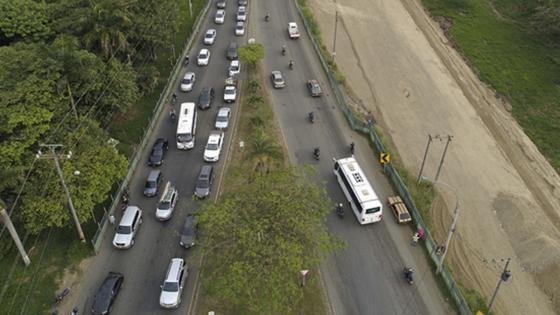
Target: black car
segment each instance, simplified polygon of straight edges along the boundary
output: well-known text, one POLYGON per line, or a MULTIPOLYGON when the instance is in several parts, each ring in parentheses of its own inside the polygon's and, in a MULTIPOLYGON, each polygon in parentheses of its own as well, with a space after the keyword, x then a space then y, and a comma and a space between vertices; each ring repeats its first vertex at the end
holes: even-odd
POLYGON ((181 232, 181 236, 180 245, 188 249, 189 248, 195 245, 196 238, 197 232, 197 228, 194 222, 194 218, 193 215, 188 215, 186 219, 181 232))
POLYGON ((226 52, 226 56, 228 60, 234 60, 238 59, 237 47, 238 49, 237 43, 233 42, 231 42, 228 47, 226 52))
POLYGON ((204 87, 202 90, 200 95, 198 99, 198 107, 201 109, 209 109, 211 106, 214 100, 214 89, 211 87, 204 87))
POLYGON ((164 155, 168 148, 168 142, 167 140, 162 138, 158 138, 155 142, 153 146, 148 160, 148 164, 151 166, 159 166, 163 163, 164 155))
POLYGON ((118 294, 124 280, 124 276, 120 273, 116 272, 110 272, 105 279, 94 297, 94 300, 92 306, 92 314, 98 315, 107 314, 111 311, 112 305, 114 300, 118 294))

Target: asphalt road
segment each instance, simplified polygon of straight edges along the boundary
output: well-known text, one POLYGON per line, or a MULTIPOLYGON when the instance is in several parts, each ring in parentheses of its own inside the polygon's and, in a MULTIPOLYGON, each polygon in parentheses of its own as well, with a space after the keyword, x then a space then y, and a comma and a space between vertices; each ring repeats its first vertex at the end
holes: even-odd
MULTIPOLYGON (((356 144, 356 157, 380 198, 384 201, 392 194, 391 187, 375 160, 375 156, 364 138, 351 131, 341 111, 337 109, 334 96, 328 87, 327 80, 292 1, 286 0, 252 1, 251 33, 265 48, 264 68, 268 75, 273 70, 283 71, 287 87, 276 90, 270 87, 275 112, 288 148, 291 160, 299 164, 308 163, 317 166, 317 183, 326 183, 326 188, 333 201, 346 204, 346 200, 332 172, 332 157, 339 158, 349 156, 349 145, 353 140, 356 144), (312 78, 318 79, 325 93, 321 98, 312 98, 306 88, 306 81, 312 78), (287 24, 292 21, 298 22, 302 38, 295 40, 288 39, 287 24), (314 147, 321 147, 321 161, 315 161, 312 153, 314 147), (314 124, 309 123, 307 116, 313 110, 316 120, 314 124), (283 44, 287 45, 287 54, 283 57, 280 50, 283 44), (291 58, 296 66, 290 71, 288 64, 291 58), (266 12, 272 13, 268 23, 264 19, 266 12)), ((347 241, 348 247, 341 253, 329 258, 321 268, 321 274, 327 289, 332 311, 336 314, 447 314, 452 313, 438 289, 420 248, 410 246, 412 230, 407 227, 397 225, 385 202, 383 221, 370 225, 360 226, 350 209, 346 207, 346 216, 341 220, 333 211, 327 223, 331 232, 347 241), (414 275, 415 283, 411 286, 405 281, 402 270, 405 265, 415 269, 414 275)))
MULTIPOLYGON (((227 5, 225 23, 221 25, 214 24, 215 4, 211 5, 208 16, 202 24, 198 38, 190 52, 191 61, 187 68, 183 67, 180 73, 181 77, 187 70, 196 72, 196 81, 193 91, 186 93, 179 91, 177 86, 177 111, 182 102, 191 101, 196 102, 201 89, 207 85, 215 88, 215 101, 210 109, 203 111, 199 110, 195 145, 194 149, 183 151, 176 149, 175 140, 176 123, 171 123, 168 114, 168 109, 163 111, 151 139, 148 151, 156 138, 165 137, 169 142, 169 150, 163 165, 158 168, 162 170, 164 179, 158 197, 146 198, 142 194, 146 176, 152 168, 144 162, 135 170, 130 187, 130 204, 139 206, 143 211, 144 221, 136 237, 135 245, 131 249, 119 250, 112 248, 113 231, 109 230, 106 234, 99 253, 93 260, 84 277, 74 305, 78 305, 81 313, 89 313, 94 295, 98 288, 109 271, 116 271, 125 274, 124 284, 114 304, 112 314, 186 314, 191 301, 192 293, 198 271, 196 250, 186 250, 179 246, 180 231, 187 214, 197 212, 204 202, 215 197, 215 191, 204 201, 193 200, 192 196, 194 189, 196 177, 203 163, 203 152, 209 132, 213 129, 215 117, 219 107, 223 105, 223 90, 229 62, 226 58, 226 48, 232 40, 241 43, 244 37, 234 37, 235 13, 238 7, 230 0, 227 5), (164 310, 159 305, 160 286, 163 281, 170 260, 176 257, 186 258, 190 270, 182 296, 182 303, 177 310, 164 310), (171 220, 162 223, 155 219, 156 204, 166 181, 171 181, 179 190, 179 199, 171 220), (196 66, 196 56, 201 48, 208 48, 211 52, 210 65, 203 67, 196 66), (208 28, 217 28, 217 38, 212 46, 203 46, 202 37, 208 28)), ((222 164, 225 158, 227 144, 225 143, 215 174, 213 189, 217 186, 222 164)), ((141 159, 146 162, 150 152, 144 152, 141 159)), ((225 140, 229 142, 231 130, 225 132, 225 140)), ((236 103, 232 104, 232 114, 234 116, 236 103)), ((120 218, 120 211, 118 211, 117 224, 120 218)))

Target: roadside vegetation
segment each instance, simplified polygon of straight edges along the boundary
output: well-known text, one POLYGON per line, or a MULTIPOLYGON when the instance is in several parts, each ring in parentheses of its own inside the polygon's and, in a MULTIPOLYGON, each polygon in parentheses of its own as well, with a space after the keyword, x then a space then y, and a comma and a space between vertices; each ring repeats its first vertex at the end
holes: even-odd
POLYGON ((445 0, 422 0, 423 4, 433 16, 446 18, 438 18, 447 33, 481 78, 511 103, 513 115, 531 139, 548 159, 556 170, 560 171, 560 79, 560 7, 560 1, 548 1, 528 0, 524 1, 506 0, 477 0, 467 1, 445 0))
POLYGON ((79 242, 52 159, 34 160, 39 143, 59 143, 64 145, 61 153, 72 152, 72 159, 60 159, 61 166, 87 239, 91 239, 97 227, 96 217, 115 185, 125 175, 129 153, 141 135, 175 59, 190 33, 193 22, 206 1, 194 0, 192 19, 185 1, 166 0, 135 2, 116 0, 86 1, 82 0, 22 1, 0 0, 0 114, 1 126, 0 153, 0 196, 9 211, 17 201, 12 218, 33 264, 25 269, 7 230, 0 235, 0 314, 37 314, 49 312, 60 280, 65 269, 77 270, 80 261, 92 254, 90 245, 79 242), (19 189, 28 175, 25 188, 18 197, 19 189), (109 138, 116 138, 121 144, 114 147, 109 138))
POLYGON ((331 205, 324 189, 317 186, 308 179, 313 170, 309 168, 292 168, 288 163, 279 129, 276 123, 259 64, 264 54, 261 44, 252 44, 241 47, 239 53, 241 64, 246 65, 247 78, 243 83, 238 121, 227 166, 219 203, 205 206, 200 217, 201 230, 205 241, 202 250, 205 256, 201 279, 202 286, 196 314, 206 314, 211 310, 223 314, 326 314, 326 303, 318 272, 318 266, 324 257, 340 248, 344 243, 329 234, 325 222, 331 205), (305 285, 302 289, 300 270, 311 269, 305 285))

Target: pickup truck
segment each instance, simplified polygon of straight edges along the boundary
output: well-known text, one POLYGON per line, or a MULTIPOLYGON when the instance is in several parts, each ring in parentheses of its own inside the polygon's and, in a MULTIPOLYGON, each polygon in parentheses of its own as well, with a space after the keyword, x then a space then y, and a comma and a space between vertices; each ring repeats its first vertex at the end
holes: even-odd
POLYGON ((297 24, 294 22, 289 22, 288 25, 288 33, 290 38, 295 39, 299 38, 300 36, 300 35, 297 24))

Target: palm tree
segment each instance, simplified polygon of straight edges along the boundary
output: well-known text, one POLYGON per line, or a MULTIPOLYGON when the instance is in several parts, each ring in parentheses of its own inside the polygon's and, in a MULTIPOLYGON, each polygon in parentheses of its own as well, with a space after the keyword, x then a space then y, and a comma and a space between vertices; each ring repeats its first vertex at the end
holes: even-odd
POLYGON ((279 161, 283 156, 283 154, 280 146, 261 129, 259 129, 252 137, 249 141, 249 144, 243 160, 252 162, 252 171, 260 173, 260 175, 264 175, 268 173, 273 163, 279 161))
POLYGON ((126 33, 132 25, 132 14, 128 9, 132 2, 125 0, 100 0, 91 2, 90 23, 90 28, 84 36, 84 42, 87 47, 97 49, 107 58, 120 51, 124 53, 130 52, 131 48, 126 33))

